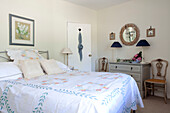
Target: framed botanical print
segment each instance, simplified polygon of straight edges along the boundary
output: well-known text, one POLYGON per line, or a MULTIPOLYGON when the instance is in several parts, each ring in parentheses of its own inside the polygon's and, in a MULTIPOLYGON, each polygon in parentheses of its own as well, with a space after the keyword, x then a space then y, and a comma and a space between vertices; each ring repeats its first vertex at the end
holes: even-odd
POLYGON ((155 37, 155 28, 152 28, 151 25, 149 29, 147 29, 146 33, 147 37, 155 37))
POLYGON ((111 32, 109 35, 110 40, 115 40, 115 33, 111 32))
POLYGON ((9 43, 10 45, 14 45, 29 46, 34 46, 34 20, 19 16, 11 14, 9 14, 9 37, 10 35, 9 43))

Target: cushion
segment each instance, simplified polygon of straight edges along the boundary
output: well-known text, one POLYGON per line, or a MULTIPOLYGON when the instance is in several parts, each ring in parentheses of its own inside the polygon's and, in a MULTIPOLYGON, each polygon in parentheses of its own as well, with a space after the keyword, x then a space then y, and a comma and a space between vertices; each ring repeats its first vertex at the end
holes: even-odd
POLYGON ((19 64, 23 73, 24 77, 24 78, 29 79, 40 76, 44 75, 43 71, 38 60, 22 60, 18 62, 20 63, 19 64))
POLYGON ((21 70, 19 68, 15 63, 11 62, 0 62, 0 78, 5 77, 16 76, 14 75, 22 74, 21 70))
POLYGON ((44 59, 38 52, 37 50, 31 49, 7 49, 7 55, 11 58, 9 59, 14 60, 15 63, 18 63, 19 60, 23 60, 34 59, 44 59))
POLYGON ((67 66, 61 62, 60 61, 56 61, 57 64, 59 68, 60 68, 65 71, 70 71, 71 69, 67 66))
POLYGON ((42 60, 40 61, 41 65, 46 73, 49 75, 56 74, 64 72, 57 64, 55 60, 51 59, 52 60, 42 60))

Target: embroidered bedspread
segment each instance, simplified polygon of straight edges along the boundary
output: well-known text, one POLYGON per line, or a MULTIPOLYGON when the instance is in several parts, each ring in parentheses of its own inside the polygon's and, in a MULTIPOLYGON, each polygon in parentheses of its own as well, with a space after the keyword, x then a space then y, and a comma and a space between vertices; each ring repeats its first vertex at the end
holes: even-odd
POLYGON ((136 110, 138 105, 143 108, 143 103, 136 83, 133 78, 128 75, 120 73, 82 72, 76 72, 68 72, 62 73, 55 75, 51 75, 47 76, 47 75, 37 78, 29 80, 20 79, 13 81, 8 80, 0 81, 0 111, 3 113, 129 113, 131 109, 136 110))

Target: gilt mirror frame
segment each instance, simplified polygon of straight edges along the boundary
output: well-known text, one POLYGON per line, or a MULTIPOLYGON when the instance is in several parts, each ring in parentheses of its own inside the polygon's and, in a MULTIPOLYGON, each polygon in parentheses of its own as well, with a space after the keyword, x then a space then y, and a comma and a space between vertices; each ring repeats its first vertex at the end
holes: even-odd
POLYGON ((140 31, 138 27, 134 24, 132 23, 130 23, 125 25, 121 28, 120 35, 120 39, 123 44, 126 45, 130 46, 135 44, 135 42, 136 44, 139 39, 140 35, 140 31), (134 40, 130 42, 125 41, 123 37, 123 35, 124 31, 129 27, 132 27, 136 32, 136 36, 134 40))

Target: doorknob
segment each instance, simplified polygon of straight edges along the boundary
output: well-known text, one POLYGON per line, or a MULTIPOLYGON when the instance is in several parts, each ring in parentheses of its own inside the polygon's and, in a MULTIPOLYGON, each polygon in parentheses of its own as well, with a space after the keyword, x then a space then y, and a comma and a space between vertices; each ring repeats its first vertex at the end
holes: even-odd
POLYGON ((89 57, 92 57, 92 54, 89 54, 89 57))

